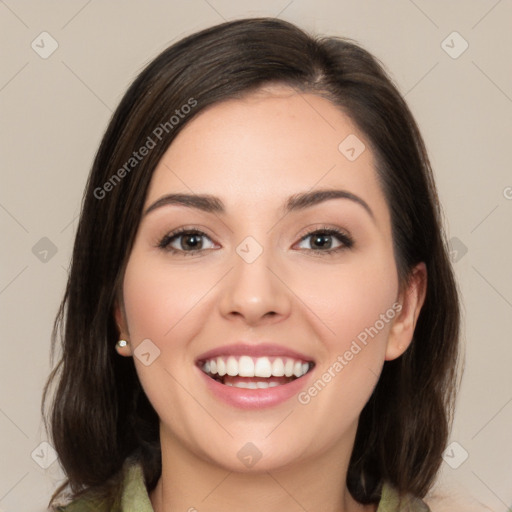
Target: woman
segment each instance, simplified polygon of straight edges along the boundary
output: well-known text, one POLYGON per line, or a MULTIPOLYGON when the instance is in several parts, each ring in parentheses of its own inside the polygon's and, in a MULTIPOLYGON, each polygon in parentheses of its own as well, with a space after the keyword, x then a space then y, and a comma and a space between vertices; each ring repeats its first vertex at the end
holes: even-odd
POLYGON ((50 416, 52 438, 67 479, 54 498, 68 487, 73 503, 58 510, 189 511, 272 510, 366 511, 429 510, 422 500, 435 479, 449 431, 456 381, 459 322, 458 298, 441 224, 440 209, 424 143, 409 109, 375 58, 354 43, 336 38, 313 38, 290 23, 274 19, 246 19, 221 24, 188 37, 170 47, 146 67, 127 92, 108 126, 87 184, 67 289, 55 328, 62 328, 62 357, 47 386, 58 381, 50 416))

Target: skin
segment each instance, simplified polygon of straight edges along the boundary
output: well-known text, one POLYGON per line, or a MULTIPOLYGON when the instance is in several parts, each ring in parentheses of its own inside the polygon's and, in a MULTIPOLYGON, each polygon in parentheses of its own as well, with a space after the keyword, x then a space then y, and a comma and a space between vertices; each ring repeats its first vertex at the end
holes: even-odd
MULTIPOLYGON (((425 294, 426 266, 417 265, 407 286, 399 286, 393 250, 389 209, 377 180, 374 157, 367 140, 346 115, 326 99, 310 94, 299 94, 285 86, 272 86, 238 99, 211 106, 188 123, 169 148, 153 174, 144 210, 168 193, 212 194, 224 202, 226 213, 209 213, 181 205, 164 205, 143 216, 125 272, 122 296, 115 313, 121 336, 130 343, 118 353, 128 357, 144 339, 150 339, 161 353, 149 367, 134 359, 139 378, 160 419, 163 474, 150 496, 155 512, 188 510, 209 511, 343 511, 377 510, 375 505, 363 506, 354 500, 344 484, 360 412, 369 398, 385 361, 398 357, 408 348, 425 294), (241 340, 253 345, 265 340, 308 354, 316 364, 306 389, 348 349, 355 338, 397 302, 403 309, 305 406, 294 398, 272 408, 244 411, 219 401, 207 389, 194 364, 198 356, 211 348, 241 340), (282 206, 290 196, 313 189, 344 189, 366 201, 373 215, 354 200, 332 199, 284 216, 282 206), (173 253, 157 247, 164 236, 182 226, 204 231, 203 250, 193 254, 173 253), (354 246, 326 255, 307 231, 339 228, 353 238, 354 246), (367 149, 352 163, 337 148, 349 134, 355 134, 367 149), (263 253, 252 263, 245 262, 235 249, 249 235, 263 248, 263 253), (236 455, 250 441, 263 455, 255 465, 247 469, 236 455)), ((181 250, 191 240, 178 239, 172 245, 181 250)), ((332 247, 343 245, 333 236, 332 247)))

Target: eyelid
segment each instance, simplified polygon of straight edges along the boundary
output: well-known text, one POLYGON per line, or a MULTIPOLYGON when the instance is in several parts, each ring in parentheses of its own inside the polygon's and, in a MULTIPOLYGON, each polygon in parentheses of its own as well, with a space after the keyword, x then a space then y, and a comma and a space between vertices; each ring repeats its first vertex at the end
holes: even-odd
POLYGON ((351 237, 348 230, 336 225, 332 225, 324 223, 325 224, 319 223, 321 224, 312 224, 307 226, 301 230, 300 235, 296 235, 301 239, 307 236, 317 232, 330 232, 337 233, 351 239, 351 237))
POLYGON ((294 246, 311 236, 317 233, 323 233, 339 239, 341 246, 325 250, 304 249, 307 251, 320 255, 327 255, 351 248, 354 246, 355 242, 352 236, 345 230, 338 227, 325 225, 317 226, 308 228, 307 232, 301 235, 299 241, 294 244, 294 246))
POLYGON ((172 239, 178 238, 182 235, 193 234, 209 239, 214 245, 219 245, 212 237, 205 232, 205 228, 192 225, 186 225, 167 232, 163 237, 157 238, 156 247, 172 253, 179 253, 183 255, 196 255, 208 250, 212 250, 211 248, 194 250, 192 251, 186 251, 169 247, 172 239))

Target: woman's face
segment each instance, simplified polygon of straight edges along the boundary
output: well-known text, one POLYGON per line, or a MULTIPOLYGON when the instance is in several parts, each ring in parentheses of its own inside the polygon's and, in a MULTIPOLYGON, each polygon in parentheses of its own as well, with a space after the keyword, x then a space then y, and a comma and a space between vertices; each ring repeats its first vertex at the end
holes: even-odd
POLYGON ((404 315, 393 251, 389 210, 376 176, 374 156, 366 139, 345 114, 326 99, 310 94, 299 94, 284 86, 274 86, 237 100, 230 100, 210 107, 188 123, 164 155, 154 173, 146 199, 144 212, 123 280, 123 306, 116 314, 122 332, 130 341, 123 355, 134 354, 136 368, 145 392, 160 417, 162 440, 204 460, 234 471, 275 469, 330 453, 350 453, 360 412, 371 395, 385 360, 397 357, 407 346, 410 331, 401 324, 404 315))

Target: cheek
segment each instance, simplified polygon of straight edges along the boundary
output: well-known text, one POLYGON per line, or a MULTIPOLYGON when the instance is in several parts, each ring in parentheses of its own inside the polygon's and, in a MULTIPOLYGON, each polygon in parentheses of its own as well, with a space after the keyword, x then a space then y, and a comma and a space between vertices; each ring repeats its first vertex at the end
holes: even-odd
POLYGON ((297 398, 308 413, 309 422, 317 423, 315 427, 323 430, 324 442, 328 444, 339 437, 339 433, 355 422, 377 383, 384 362, 387 340, 392 323, 401 308, 396 302, 398 291, 398 280, 393 259, 382 258, 369 264, 349 266, 324 275, 317 271, 315 280, 307 280, 316 292, 309 294, 311 307, 329 330, 319 326, 325 351, 318 365, 316 378, 297 398))
POLYGON ((390 309, 396 300, 398 293, 398 286, 397 277, 393 267, 378 268, 382 265, 376 265, 372 268, 366 268, 364 272, 353 272, 344 279, 344 289, 340 291, 339 307, 335 314, 333 310, 335 325, 343 340, 349 339, 361 338, 361 334, 376 326, 379 332, 378 339, 386 340, 389 329, 389 322, 381 323, 381 316, 390 309))
POLYGON ((205 315, 201 307, 201 299, 213 284, 204 279, 198 284, 197 271, 169 269, 165 262, 157 261, 135 247, 126 269, 123 285, 123 296, 130 341, 135 354, 134 361, 139 379, 149 400, 161 418, 166 418, 167 423, 173 423, 172 418, 179 417, 182 421, 174 427, 179 430, 186 430, 186 421, 185 406, 190 407, 190 398, 183 389, 189 389, 188 374, 183 370, 189 368, 191 363, 188 348, 189 341, 195 337, 202 325, 200 317, 205 315), (142 341, 149 339, 157 348, 157 357, 148 366, 137 356, 137 347, 142 341))
POLYGON ((392 307, 398 297, 398 278, 393 257, 382 252, 381 257, 355 258, 353 262, 345 265, 318 267, 313 271, 303 271, 297 285, 301 297, 306 297, 305 301, 318 318, 317 324, 324 327, 318 331, 331 353, 347 350, 353 340, 361 334, 360 338, 364 338, 364 333, 376 325, 379 334, 373 338, 386 341, 390 326, 390 317, 394 319, 395 313, 392 307), (383 323, 381 315, 385 315, 391 308, 383 323))
POLYGON ((123 295, 129 330, 132 343, 136 345, 143 339, 149 338, 160 348, 171 339, 173 344, 180 342, 175 333, 184 327, 187 323, 188 318, 207 290, 208 283, 199 283, 197 279, 197 272, 184 268, 179 271, 169 269, 161 262, 156 262, 135 252, 131 256, 126 271, 123 286, 123 295))

